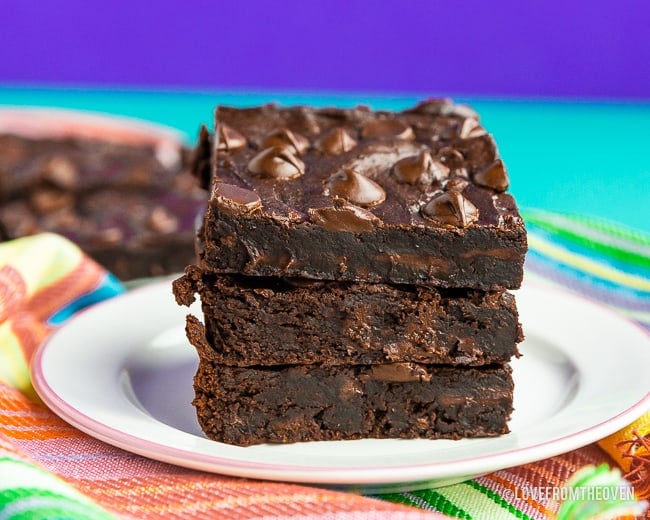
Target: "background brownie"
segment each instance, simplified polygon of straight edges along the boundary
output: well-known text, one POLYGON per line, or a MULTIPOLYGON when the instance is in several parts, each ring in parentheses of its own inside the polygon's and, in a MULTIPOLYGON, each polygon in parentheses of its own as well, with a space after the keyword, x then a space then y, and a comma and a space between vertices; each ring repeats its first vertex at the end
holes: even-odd
POLYGON ((472 290, 442 290, 414 286, 316 281, 204 274, 196 266, 186 269, 186 276, 174 282, 174 292, 179 303, 189 305, 199 291, 206 328, 194 317, 187 318, 188 337, 195 344, 205 335, 212 350, 206 353, 208 359, 229 365, 245 366, 256 365, 309 364, 339 365, 380 363, 403 361, 474 366, 507 362, 517 353, 517 344, 522 338, 514 297, 508 293, 488 293, 472 290))
POLYGON ((181 169, 181 150, 168 147, 162 149, 152 145, 130 145, 93 139, 67 138, 27 138, 16 135, 6 134, 0 136, 0 197, 4 200, 29 196, 32 191, 42 188, 53 188, 78 193, 107 188, 149 189, 153 187, 166 188, 174 184, 176 175, 181 169))
POLYGON ((265 442, 289 442, 370 438, 450 438, 494 436, 508 432, 507 421, 512 411, 512 383, 510 367, 454 368, 406 363, 317 368, 301 366, 236 368, 217 364, 202 359, 195 378, 196 397, 193 401, 201 427, 208 437, 217 441, 245 446, 265 442))
POLYGON ((68 138, 29 139, 12 135, 2 135, 0 139, 0 224, 4 229, 4 240, 43 232, 56 232, 74 241, 88 254, 123 280, 179 272, 196 260, 194 243, 196 217, 205 210, 207 195, 184 168, 181 159, 181 149, 162 148, 144 144, 130 145, 86 139, 68 138))
POLYGON ((248 109, 218 108, 216 116, 215 154, 211 171, 207 171, 205 154, 211 143, 205 138, 196 174, 205 182, 212 181, 212 196, 204 222, 202 264, 205 269, 223 273, 415 284, 448 287, 468 287, 494 291, 521 285, 526 240, 525 229, 512 197, 505 193, 509 180, 492 138, 481 126, 474 113, 443 100, 433 100, 401 113, 375 112, 360 107, 352 110, 266 107, 248 109))

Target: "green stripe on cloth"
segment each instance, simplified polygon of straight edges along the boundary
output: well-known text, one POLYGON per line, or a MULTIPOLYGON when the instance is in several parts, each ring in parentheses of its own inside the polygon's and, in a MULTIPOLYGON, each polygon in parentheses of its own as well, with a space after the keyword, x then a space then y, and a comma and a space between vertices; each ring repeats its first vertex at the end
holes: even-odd
POLYGON ((591 275, 607 280, 611 281, 622 286, 628 287, 645 291, 650 291, 650 280, 633 274, 628 274, 612 268, 606 264, 594 259, 583 256, 565 249, 548 240, 543 239, 539 236, 529 234, 528 239, 529 246, 538 252, 567 264, 574 266, 591 275))
POLYGON ((512 520, 516 519, 533 520, 510 504, 493 491, 487 489, 473 481, 468 481, 463 483, 451 486, 437 488, 436 492, 442 496, 448 501, 464 512, 465 515, 473 520, 512 520))
POLYGON ((471 487, 488 497, 496 504, 502 508, 506 509, 510 514, 516 518, 526 520, 534 520, 522 511, 518 509, 511 504, 494 491, 489 489, 473 480, 465 482, 466 485, 471 487))
POLYGON ((78 501, 50 491, 38 488, 15 488, 4 492, 0 498, 0 520, 32 520, 39 519, 50 520, 59 518, 74 519, 108 519, 112 517, 86 501, 78 501))
POLYGON ((25 461, 8 456, 0 456, 0 520, 12 519, 10 520, 44 518, 52 519, 59 518, 110 520, 114 517, 66 483, 47 471, 25 461))
POLYGON ((467 520, 472 520, 472 516, 450 501, 434 489, 425 489, 416 491, 381 495, 380 498, 394 502, 417 507, 423 509, 430 510, 442 513, 452 517, 467 520))
POLYGON ((643 233, 616 226, 612 223, 594 219, 589 219, 580 216, 548 213, 540 210, 521 211, 525 221, 560 238, 587 248, 597 253, 634 265, 650 268, 650 238, 643 233))

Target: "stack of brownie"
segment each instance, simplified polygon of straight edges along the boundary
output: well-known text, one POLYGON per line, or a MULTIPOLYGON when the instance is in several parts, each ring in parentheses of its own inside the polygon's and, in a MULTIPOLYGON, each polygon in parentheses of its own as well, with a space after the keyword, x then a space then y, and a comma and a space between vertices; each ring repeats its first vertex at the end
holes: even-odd
POLYGON ((198 235, 199 262, 173 283, 178 304, 189 305, 199 293, 205 322, 188 315, 186 334, 201 358, 195 380, 195 404, 200 425, 210 439, 233 444, 372 438, 454 438, 505 434, 512 409, 513 384, 509 362, 522 338, 514 297, 506 290, 520 287, 527 236, 513 198, 506 192, 509 180, 493 140, 470 108, 437 98, 402 112, 298 107, 217 108, 215 134, 203 133, 196 157, 197 173, 210 191, 209 205, 198 235))
POLYGON ((0 136, 0 241, 45 232, 53 232, 66 236, 122 280, 176 273, 195 260, 195 218, 205 207, 205 192, 196 186, 195 180, 183 167, 181 145, 169 143, 158 146, 153 143, 124 143, 85 137, 35 137, 6 133, 0 136))

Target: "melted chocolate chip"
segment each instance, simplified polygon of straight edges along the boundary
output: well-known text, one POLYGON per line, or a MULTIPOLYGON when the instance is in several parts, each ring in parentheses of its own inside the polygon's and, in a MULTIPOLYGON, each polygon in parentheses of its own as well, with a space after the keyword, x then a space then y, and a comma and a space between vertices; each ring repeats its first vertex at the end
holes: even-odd
POLYGON ((362 208, 346 203, 340 204, 335 201, 334 206, 314 209, 309 209, 308 213, 312 222, 324 228, 329 231, 343 231, 357 233, 371 231, 377 226, 381 226, 381 220, 370 212, 362 208))
POLYGON ((326 184, 325 194, 330 196, 342 198, 354 204, 365 207, 375 206, 382 203, 386 199, 386 194, 382 187, 372 180, 362 175, 351 169, 347 168, 342 170, 330 177, 326 184))
POLYGON ((478 120, 471 117, 464 119, 460 125, 458 133, 459 137, 462 139, 481 136, 486 134, 486 130, 482 127, 478 120))
POLYGON ((219 137, 217 149, 221 151, 233 151, 245 147, 247 143, 246 139, 243 135, 233 128, 224 124, 219 124, 219 137))
POLYGON ((419 103, 413 108, 406 111, 408 113, 414 113, 432 115, 440 115, 449 112, 454 103, 448 98, 431 98, 419 103))
POLYGON ((431 375, 422 367, 414 363, 402 362, 379 365, 372 365, 369 379, 391 382, 401 383, 422 381, 427 382, 431 380, 431 375))
POLYGON ((479 214, 478 208, 470 201, 460 193, 456 191, 449 191, 436 196, 420 210, 424 217, 439 224, 461 227, 466 227, 478 220, 479 214))
POLYGON ((319 139, 316 143, 316 148, 327 155, 338 155, 349 151, 355 147, 357 143, 355 139, 343 128, 337 127, 328 132, 319 139))
POLYGON ((64 156, 54 156, 47 163, 41 175, 42 179, 48 181, 53 185, 59 188, 70 190, 76 188, 79 182, 79 173, 72 161, 64 156))
POLYGON ((365 122, 362 127, 361 134, 363 138, 394 138, 407 140, 411 140, 415 139, 415 135, 411 126, 404 122, 396 119, 374 119, 365 122))
POLYGON ((223 183, 215 183, 213 194, 213 198, 219 206, 221 210, 224 210, 230 213, 249 213, 262 207, 261 198, 253 191, 229 184, 223 183))
POLYGON ((262 177, 273 178, 279 180, 289 180, 303 175, 305 171, 305 166, 303 162, 293 154, 289 148, 278 146, 273 146, 262 151, 252 158, 248 164, 248 169, 251 173, 262 177))
POLYGON ((34 191, 30 194, 29 201, 31 206, 37 213, 44 214, 50 213, 67 208, 72 208, 74 205, 74 198, 73 194, 67 191, 61 190, 54 188, 44 187, 34 191))
POLYGON ((293 287, 302 288, 315 288, 324 286, 327 282, 323 280, 308 279, 306 278, 290 277, 282 277, 283 282, 293 287))
POLYGON ((399 182, 415 185, 429 185, 436 181, 440 181, 448 177, 450 169, 444 164, 433 158, 430 152, 425 150, 418 155, 405 158, 396 163, 393 168, 393 173, 399 182))
POLYGON ((495 191, 502 192, 506 191, 509 185, 509 179, 503 163, 499 158, 491 164, 477 172, 474 176, 473 181, 478 185, 494 189, 495 191))
POLYGON ((489 164, 497 159, 497 152, 496 143, 490 134, 484 134, 483 135, 471 136, 465 139, 459 139, 453 144, 462 154, 467 164, 471 169, 475 169, 483 165, 489 164))
POLYGON ((478 120, 479 116, 476 111, 469 106, 464 104, 451 104, 446 110, 442 112, 443 115, 456 116, 456 117, 471 118, 478 120))
POLYGON ((469 181, 465 178, 461 177, 454 177, 449 179, 445 186, 445 191, 454 191, 461 192, 469 185, 469 181))
POLYGON ((146 223, 149 229, 155 232, 165 234, 172 233, 178 230, 179 226, 179 221, 176 216, 163 206, 156 206, 152 210, 146 223))
POLYGON ((440 162, 441 162, 450 169, 455 170, 462 167, 464 162, 464 157, 462 153, 458 150, 452 147, 444 147, 437 152, 436 156, 440 162))
POLYGON ((305 152, 310 146, 309 140, 303 136, 286 128, 280 128, 270 132, 263 137, 260 143, 260 148, 267 148, 275 146, 282 146, 289 147, 293 153, 299 155, 305 152))

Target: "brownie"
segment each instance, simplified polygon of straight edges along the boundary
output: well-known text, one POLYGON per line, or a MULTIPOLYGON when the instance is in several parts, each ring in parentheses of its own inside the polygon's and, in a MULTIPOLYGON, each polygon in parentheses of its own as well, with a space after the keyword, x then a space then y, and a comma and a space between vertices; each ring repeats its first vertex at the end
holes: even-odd
POLYGON ((187 322, 187 335, 195 345, 206 338, 212 349, 204 354, 212 361, 233 366, 270 365, 299 364, 342 365, 414 361, 423 363, 478 366, 496 363, 507 363, 513 355, 518 355, 517 344, 522 338, 514 297, 508 292, 488 293, 476 290, 428 288, 417 286, 252 277, 204 273, 197 266, 187 267, 186 275, 173 283, 178 304, 191 305, 196 291, 200 295, 205 325, 190 315, 187 322))
POLYGON ((216 132, 211 141, 205 134, 198 152, 195 174, 212 190, 200 236, 202 268, 215 272, 334 280, 502 290, 520 287, 527 235, 513 198, 507 192, 508 176, 493 139, 480 124, 474 112, 445 100, 430 100, 403 112, 372 111, 363 107, 348 109, 280 108, 274 105, 247 109, 219 107, 216 112, 216 132), (205 157, 211 149, 213 153, 211 164, 205 157))
POLYGON ((10 134, 0 135, 0 200, 9 200, 21 197, 28 197, 32 191, 41 188, 55 188, 68 192, 85 192, 106 188, 147 189, 154 187, 163 188, 173 185, 176 175, 181 169, 182 150, 145 144, 131 145, 99 140, 69 137, 57 138, 28 138, 10 134))
POLYGON ((509 366, 473 368, 458 368, 410 363, 337 367, 313 367, 294 365, 275 367, 232 367, 208 361, 202 358, 195 379, 196 396, 193 402, 201 428, 208 437, 216 441, 244 446, 261 443, 284 443, 304 441, 339 440, 367 438, 425 438, 429 439, 494 436, 508 432, 507 421, 512 411, 513 383, 509 366))
POLYGON ((123 280, 182 272, 185 266, 196 262, 195 241, 197 217, 205 211, 207 195, 180 162, 180 149, 161 155, 161 150, 148 144, 128 145, 75 138, 30 139, 4 134, 0 139, 0 228, 4 229, 4 240, 45 232, 62 234, 77 244, 89 255, 123 280))

